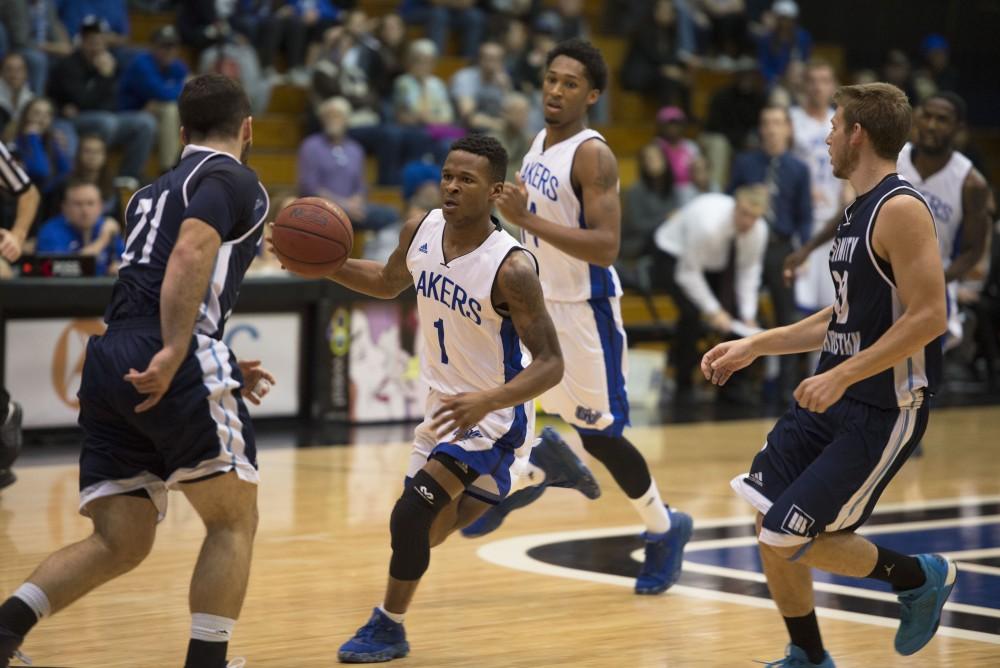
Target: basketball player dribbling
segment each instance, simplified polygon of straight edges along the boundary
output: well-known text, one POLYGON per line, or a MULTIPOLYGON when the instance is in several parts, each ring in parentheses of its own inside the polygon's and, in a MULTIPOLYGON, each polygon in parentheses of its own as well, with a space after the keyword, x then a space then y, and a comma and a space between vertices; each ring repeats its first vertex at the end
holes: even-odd
MULTIPOLYGON (((679 577, 683 551, 692 531, 691 517, 664 505, 643 454, 622 434, 629 421, 629 407, 626 393, 627 345, 620 312, 621 287, 613 265, 619 252, 621 224, 617 159, 600 134, 586 127, 587 112, 607 86, 607 67, 601 52, 586 40, 572 39, 560 43, 549 52, 543 83, 543 108, 546 126, 535 138, 522 163, 517 184, 506 184, 496 206, 505 219, 522 229, 522 243, 538 256, 547 309, 555 322, 567 368, 560 384, 540 397, 545 412, 557 414, 579 433, 585 450, 604 464, 645 523, 645 560, 634 587, 637 594, 659 594, 671 586, 679 577)), ((507 513, 536 499, 549 481, 515 492, 462 533, 479 535, 495 529, 507 513)), ((540 453, 551 444, 543 443, 536 450, 540 453)), ((556 432, 542 434, 552 440, 556 432)))
POLYGON ((958 573, 953 562, 937 554, 900 555, 854 533, 869 517, 881 493, 912 452, 928 424, 929 398, 939 383, 942 361, 941 337, 947 325, 944 278, 933 219, 924 197, 896 173, 896 162, 910 129, 911 109, 905 94, 890 84, 878 83, 839 88, 828 143, 835 176, 848 179, 858 196, 846 210, 830 251, 829 266, 836 288, 835 304, 795 324, 716 346, 702 360, 703 374, 718 385, 760 356, 822 350, 816 374, 801 383, 794 394, 797 403, 777 422, 747 473, 732 480, 734 490, 756 508, 760 554, 771 595, 785 621, 791 639, 784 658, 766 665, 792 667, 835 666, 822 643, 814 609, 811 567, 844 576, 876 579, 889 583, 901 604, 901 620, 895 639, 895 649, 904 656, 917 652, 932 639, 958 573))

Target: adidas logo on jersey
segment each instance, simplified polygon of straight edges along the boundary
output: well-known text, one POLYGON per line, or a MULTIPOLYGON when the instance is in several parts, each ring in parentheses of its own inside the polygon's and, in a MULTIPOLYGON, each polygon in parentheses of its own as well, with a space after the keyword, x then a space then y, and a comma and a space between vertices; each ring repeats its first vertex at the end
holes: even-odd
POLYGON ((426 254, 430 251, 428 251, 428 247, 426 243, 424 243, 417 249, 422 253, 426 254))
POLYGON ((433 493, 429 491, 424 485, 417 487, 415 485, 414 489, 429 502, 433 504, 435 498, 433 493))
POLYGON ((760 486, 764 485, 762 472, 754 472, 747 476, 748 480, 760 486))

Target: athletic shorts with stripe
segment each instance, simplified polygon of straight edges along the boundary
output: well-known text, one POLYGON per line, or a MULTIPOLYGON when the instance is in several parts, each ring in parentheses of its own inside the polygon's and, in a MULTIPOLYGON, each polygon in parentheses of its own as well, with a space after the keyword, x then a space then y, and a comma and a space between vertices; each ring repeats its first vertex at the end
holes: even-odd
POLYGON ((582 434, 600 434, 620 437, 629 422, 629 407, 625 382, 628 371, 627 342, 621 316, 619 297, 606 298, 595 298, 585 302, 566 302, 546 301, 546 307, 556 328, 563 357, 565 370, 561 382, 539 397, 544 412, 559 415, 582 434))
POLYGON ((145 490, 163 519, 167 508, 167 490, 179 487, 179 483, 234 470, 243 481, 258 483, 254 436, 249 415, 240 393, 243 381, 235 356, 222 341, 203 335, 193 336, 191 348, 163 399, 149 411, 135 414, 134 407, 144 399, 123 377, 133 368, 142 371, 163 345, 157 319, 113 321, 104 335, 89 339, 79 393, 79 423, 84 433, 80 465, 80 511, 86 515, 86 505, 97 498, 145 490))
POLYGON ((767 437, 764 448, 755 456, 749 473, 735 477, 730 484, 734 490, 765 516, 759 540, 770 545, 785 547, 806 544, 822 532, 854 531, 866 521, 883 491, 920 441, 928 423, 929 405, 921 400, 915 408, 884 409, 845 397, 821 414, 808 411, 795 404, 781 417, 767 437))

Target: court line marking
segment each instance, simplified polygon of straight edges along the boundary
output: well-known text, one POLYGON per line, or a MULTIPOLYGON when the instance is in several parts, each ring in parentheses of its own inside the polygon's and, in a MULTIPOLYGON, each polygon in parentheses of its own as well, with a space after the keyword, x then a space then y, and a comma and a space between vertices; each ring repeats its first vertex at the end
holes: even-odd
MULTIPOLYGON (((481 546, 477 551, 478 557, 495 565, 536 574, 573 579, 634 589, 634 578, 576 569, 545 563, 528 556, 528 550, 553 543, 636 534, 645 528, 640 525, 624 526, 526 535, 492 542, 481 546)), ((752 607, 776 609, 773 600, 683 585, 673 585, 668 595, 679 594, 690 598, 727 602, 752 607)), ((998 502, 1000 496, 945 499, 883 505, 878 509, 880 513, 902 510, 917 510, 998 502)), ((972 526, 985 523, 976 521, 989 518, 990 522, 1000 520, 1000 516, 959 518, 952 520, 937 520, 907 524, 902 523, 874 526, 864 533, 889 533, 905 527, 943 528, 949 526, 972 526)), ((819 617, 892 628, 897 627, 898 621, 879 616, 817 606, 816 610, 819 617)), ((941 625, 937 633, 945 636, 1000 645, 1000 636, 941 625)), ((702 550, 737 544, 750 545, 757 541, 754 536, 690 543, 686 549, 702 550)), ((745 516, 696 521, 696 527, 708 528, 748 524, 752 520, 745 516)), ((847 587, 830 583, 815 583, 818 589, 829 587, 846 589, 850 595, 873 598, 882 592, 847 587)), ((975 613, 993 617, 1000 616, 999 611, 979 612, 980 606, 947 603, 945 608, 959 612, 975 609, 975 613)), ((992 552, 1000 548, 964 551, 963 557, 974 558, 968 553, 991 552, 981 556, 993 556, 992 552)), ((701 567, 720 568, 684 561, 685 567, 697 572, 701 567)), ((748 571, 735 571, 748 579, 755 579, 747 576, 758 575, 763 582, 763 575, 748 571)), ((886 594, 890 601, 896 597, 886 594)))

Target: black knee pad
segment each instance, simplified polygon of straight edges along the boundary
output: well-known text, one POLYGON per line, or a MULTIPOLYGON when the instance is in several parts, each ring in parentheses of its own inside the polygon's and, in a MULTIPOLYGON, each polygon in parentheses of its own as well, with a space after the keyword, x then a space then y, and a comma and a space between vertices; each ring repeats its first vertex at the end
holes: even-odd
POLYGON ((585 450, 603 464, 609 470, 616 482, 629 498, 636 499, 645 494, 653 483, 647 463, 642 455, 631 442, 621 436, 608 436, 601 434, 581 434, 581 439, 585 450))
POLYGON ((418 580, 428 568, 430 553, 429 533, 435 518, 451 500, 447 492, 426 471, 420 470, 412 479, 395 505, 390 518, 391 545, 393 552, 390 562, 389 572, 392 577, 401 580, 418 580))

